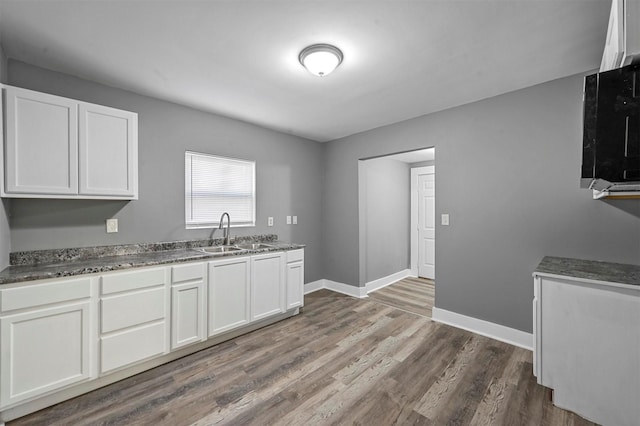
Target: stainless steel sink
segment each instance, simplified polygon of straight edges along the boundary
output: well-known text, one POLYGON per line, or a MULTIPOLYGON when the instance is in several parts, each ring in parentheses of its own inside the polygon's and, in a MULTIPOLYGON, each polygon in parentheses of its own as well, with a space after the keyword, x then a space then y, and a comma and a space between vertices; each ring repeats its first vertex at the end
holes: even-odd
POLYGON ((275 247, 273 246, 268 244, 260 243, 245 243, 241 244, 238 244, 237 247, 244 249, 250 250, 269 249, 275 247))
POLYGON ((201 248, 200 250, 206 253, 215 254, 222 254, 226 253, 242 251, 246 249, 244 249, 236 246, 212 246, 214 247, 209 247, 201 248))

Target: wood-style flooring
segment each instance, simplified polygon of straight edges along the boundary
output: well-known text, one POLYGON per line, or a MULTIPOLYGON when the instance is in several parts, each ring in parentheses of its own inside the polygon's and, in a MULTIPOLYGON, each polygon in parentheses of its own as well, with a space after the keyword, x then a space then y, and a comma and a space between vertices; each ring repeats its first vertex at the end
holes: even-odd
POLYGON ((456 328, 433 322, 429 319, 367 299, 358 299, 323 290, 306 296, 304 312, 297 316, 234 339, 41 411, 7 423, 11 426, 29 425, 299 425, 591 425, 576 415, 552 406, 549 389, 537 385, 532 373, 532 354, 528 351, 456 328))
POLYGON ((408 277, 381 289, 375 291, 368 294, 369 298, 377 302, 382 303, 409 312, 431 318, 435 295, 434 281, 429 279, 424 278, 408 277))

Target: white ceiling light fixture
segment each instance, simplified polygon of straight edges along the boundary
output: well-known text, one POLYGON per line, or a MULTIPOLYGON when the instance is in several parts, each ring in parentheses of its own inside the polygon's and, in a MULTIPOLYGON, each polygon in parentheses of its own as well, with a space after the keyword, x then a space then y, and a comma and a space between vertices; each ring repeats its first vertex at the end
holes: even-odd
POLYGON ((342 51, 333 45, 325 44, 315 44, 305 48, 300 52, 299 61, 309 72, 317 76, 323 77, 329 75, 342 62, 343 58, 342 51))

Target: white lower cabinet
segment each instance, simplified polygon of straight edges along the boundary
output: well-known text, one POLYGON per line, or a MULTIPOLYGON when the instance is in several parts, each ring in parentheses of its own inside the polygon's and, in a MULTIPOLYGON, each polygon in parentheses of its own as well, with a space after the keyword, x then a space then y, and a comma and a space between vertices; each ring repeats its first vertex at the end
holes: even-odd
POLYGON ((205 341, 210 337, 249 325, 254 321, 262 321, 303 306, 304 250, 295 250, 288 252, 272 252, 254 255, 226 257, 218 260, 142 268, 71 278, 54 279, 0 286, 0 423, 16 417, 11 413, 17 410, 22 414, 42 408, 43 396, 51 404, 85 392, 93 386, 98 387, 94 379, 100 378, 102 384, 109 381, 108 377, 121 377, 141 371, 171 358, 169 352, 205 341))
POLYGON ((302 307, 304 304, 304 250, 300 249, 286 252, 287 259, 286 272, 286 310, 302 307))
POLYGON ((169 352, 168 328, 169 318, 168 271, 166 267, 155 267, 109 274, 101 277, 101 308, 100 317, 101 321, 100 348, 100 373, 105 373, 169 352))
POLYGON ((201 262, 193 264, 181 265, 172 267, 171 310, 171 346, 172 350, 194 343, 205 340, 207 336, 206 329, 206 264, 201 262))
POLYGON ((284 253, 280 252, 274 252, 261 255, 251 256, 251 320, 253 321, 262 319, 285 311, 285 300, 284 253))
POLYGON ((534 372, 539 384, 552 389, 554 405, 572 411, 589 420, 599 424, 637 426, 640 413, 640 290, 637 286, 599 281, 576 277, 547 275, 535 272, 534 277, 534 346, 533 350, 534 372))
POLYGON ((208 281, 208 335, 213 336, 239 327, 248 324, 250 320, 250 257, 233 257, 229 259, 209 262, 208 281))
POLYGON ((90 316, 91 304, 90 299, 91 291, 90 278, 47 282, 30 286, 5 289, 0 291, 2 306, 0 317, 0 346, 2 350, 0 357, 0 407, 4 407, 90 379, 93 347, 90 336, 92 322, 90 316))

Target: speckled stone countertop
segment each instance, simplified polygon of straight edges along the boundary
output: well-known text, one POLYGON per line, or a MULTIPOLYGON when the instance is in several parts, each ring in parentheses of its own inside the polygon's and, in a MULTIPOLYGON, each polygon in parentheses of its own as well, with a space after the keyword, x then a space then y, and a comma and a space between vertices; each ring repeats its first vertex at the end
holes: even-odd
POLYGON ((552 257, 544 257, 535 270, 534 275, 552 275, 577 278, 611 283, 622 284, 629 286, 636 286, 640 289, 640 265, 624 264, 568 258, 552 257))
POLYGON ((200 248, 219 245, 222 241, 212 240, 184 241, 165 243, 140 244, 121 246, 106 246, 86 248, 51 250, 32 252, 22 252, 22 257, 12 252, 12 261, 18 261, 0 272, 0 285, 44 279, 75 276, 149 266, 201 260, 211 260, 231 256, 240 256, 277 251, 284 251, 304 248, 304 245, 275 241, 276 236, 238 238, 234 243, 251 242, 264 242, 272 247, 262 249, 213 254, 202 252, 200 248), (30 259, 32 263, 27 263, 26 259, 30 259))

